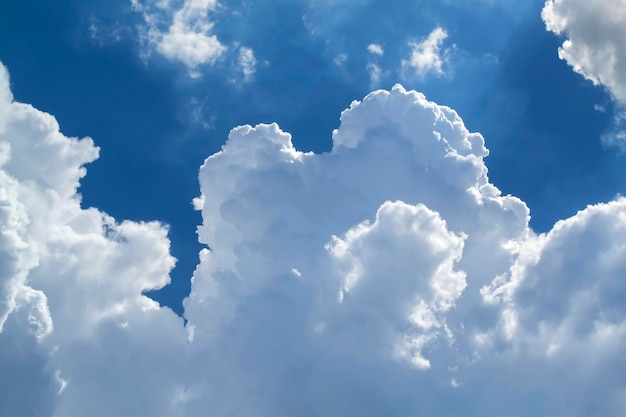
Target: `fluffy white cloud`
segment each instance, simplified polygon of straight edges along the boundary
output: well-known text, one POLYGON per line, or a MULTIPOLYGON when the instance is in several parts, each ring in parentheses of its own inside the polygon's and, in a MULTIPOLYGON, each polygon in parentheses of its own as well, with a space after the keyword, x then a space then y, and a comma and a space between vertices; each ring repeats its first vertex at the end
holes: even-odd
POLYGON ((341 238, 334 236, 326 247, 341 272, 339 302, 345 305, 344 319, 357 320, 364 317, 371 319, 373 327, 381 320, 386 332, 406 328, 411 329, 392 342, 393 354, 399 359, 408 359, 410 363, 419 369, 430 368, 429 360, 422 356, 422 350, 438 337, 445 325, 442 315, 452 307, 466 286, 465 273, 454 270, 454 264, 461 258, 464 237, 451 234, 440 216, 423 205, 412 206, 402 202, 386 202, 378 209, 374 223, 364 222, 352 228, 341 238))
POLYGON ((542 17, 548 30, 566 37, 558 52, 560 58, 566 60, 574 70, 595 84, 604 86, 616 101, 617 107, 613 125, 610 131, 601 138, 606 146, 616 146, 626 150, 626 4, 620 0, 598 0, 593 2, 578 0, 547 0, 542 11, 542 17))
POLYGON ((214 22, 210 20, 210 14, 215 11, 217 4, 216 0, 186 0, 181 4, 174 4, 170 1, 153 1, 131 0, 134 9, 142 14, 146 25, 141 28, 141 35, 149 51, 154 48, 167 59, 181 62, 187 66, 193 75, 199 75, 195 68, 202 64, 214 64, 226 52, 227 48, 212 32, 214 22))
POLYGON ((559 57, 567 61, 575 71, 581 74, 594 83, 604 85, 616 99, 622 103, 626 103, 626 4, 621 0, 598 0, 594 1, 576 0, 547 0, 542 11, 542 17, 548 30, 567 38, 559 49, 559 57))
MULTIPOLYGON (((561 229, 558 225, 550 235, 537 236, 528 229, 528 209, 519 199, 501 194, 488 180, 482 158, 488 154, 479 135, 469 133, 453 110, 426 101, 422 95, 397 87, 391 92, 375 92, 343 113, 341 126, 334 134, 334 149, 328 154, 317 155, 295 151, 289 136, 274 125, 235 128, 222 151, 206 160, 200 174, 204 224, 199 230, 200 239, 214 249, 203 253, 186 306, 186 317, 197 326, 194 343, 203 347, 218 339, 225 345, 217 356, 244 365, 236 376, 223 369, 234 381, 247 380, 234 394, 253 392, 259 414, 284 415, 307 409, 309 415, 345 414, 442 413, 491 416, 566 413, 582 416, 595 411, 619 414, 621 385, 614 374, 603 379, 603 368, 619 358, 614 355, 601 363, 591 363, 587 371, 571 375, 571 368, 597 350, 598 345, 576 333, 566 333, 560 343, 581 347, 567 357, 537 351, 535 328, 519 325, 524 285, 513 288, 509 281, 534 287, 539 304, 530 297, 523 313, 533 314, 537 322, 549 321, 549 299, 541 301, 545 293, 561 300, 576 299, 578 289, 564 284, 550 294, 554 274, 567 280, 568 270, 538 270, 539 284, 527 265, 538 258, 561 260, 571 252, 581 263, 593 261, 593 254, 586 255, 588 242, 565 235, 552 252, 538 243, 550 240, 561 229), (480 395, 483 388, 498 392, 498 400, 480 395), (597 402, 599 386, 612 402, 597 402), (523 399, 518 395, 533 386, 539 387, 523 399), (568 398, 570 388, 576 391, 575 407, 568 398), (217 321, 202 323, 199 317, 215 317, 217 321)), ((604 257, 625 243, 619 227, 595 250, 604 257)), ((593 267, 578 271, 584 291, 614 287, 597 281, 593 267)), ((581 232, 603 235, 596 223, 583 220, 593 207, 566 222, 581 222, 581 232)), ((243 412, 236 400, 221 396, 226 411, 243 412)), ((556 310, 557 323, 571 321, 571 310, 556 310)), ((615 347, 620 345, 621 334, 602 331, 615 347)), ((611 268, 607 282, 619 282, 620 272, 611 268)), ((617 312, 612 322, 621 326, 625 316, 617 312)), ((623 220, 615 216, 606 219, 606 225, 623 220)), ((621 200, 610 206, 624 206, 621 200)))
MULTIPOLYGON (((624 415, 625 400, 623 395, 626 385, 621 375, 625 365, 621 348, 626 344, 626 310, 623 301, 626 294, 626 199, 622 197, 609 203, 590 206, 572 218, 558 222, 549 233, 532 238, 523 247, 520 256, 510 272, 482 290, 486 298, 504 306, 498 329, 509 344, 501 354, 506 357, 514 356, 518 362, 524 358, 530 368, 543 367, 541 386, 550 386, 553 399, 560 407, 559 415, 624 415)), ((532 371, 527 370, 520 375, 521 381, 532 376, 532 371)))
POLYGON ((521 338, 516 342, 536 344, 541 352, 549 356, 578 347, 564 342, 579 338, 583 340, 594 339, 599 342, 608 342, 601 337, 614 331, 617 336, 626 314, 626 310, 619 300, 625 296, 626 285, 621 278, 626 271, 626 241, 623 237, 626 230, 626 199, 620 197, 613 202, 588 207, 572 218, 558 222, 549 233, 534 238, 525 245, 522 255, 512 269, 506 280, 494 282, 492 286, 483 290, 487 298, 509 303, 515 318, 512 328, 515 333, 529 333, 533 335, 531 339, 521 338))
POLYGON ((447 56, 450 50, 446 48, 442 49, 443 42, 448 36, 446 30, 438 26, 424 39, 419 42, 412 41, 408 43, 411 50, 409 58, 402 60, 402 72, 404 76, 415 75, 419 77, 423 77, 429 73, 433 73, 440 76, 445 74, 444 67, 447 61, 447 56))
MULTIPOLYGON (((181 319, 143 295, 143 291, 162 287, 169 282, 168 274, 175 261, 170 255, 166 228, 157 223, 118 222, 94 208, 82 209, 77 188, 86 171, 83 165, 98 158, 98 150, 89 138, 80 140, 63 136, 55 119, 29 105, 13 101, 5 68, 0 66, 0 326, 0 353, 3 371, 0 377, 0 414, 25 416, 134 415, 135 401, 141 399, 150 410, 151 396, 169 395, 172 381, 155 378, 154 370, 170 368, 162 374, 175 375, 180 349, 165 363, 159 364, 179 338, 184 346, 185 334, 181 319)), ((150 415, 172 415, 157 410, 161 402, 150 415)))
POLYGON ((520 200, 502 195, 488 181, 482 157, 488 154, 481 135, 469 133, 453 110, 428 102, 423 95, 396 87, 392 92, 377 91, 342 114, 341 128, 334 132, 334 151, 319 155, 294 150, 290 136, 274 125, 235 128, 221 152, 207 159, 200 173, 202 196, 197 202, 202 208, 204 221, 198 236, 213 249, 204 252, 194 278, 192 293, 186 303, 186 318, 196 327, 192 348, 218 350, 212 355, 226 362, 205 364, 205 374, 227 375, 238 389, 218 395, 221 414, 249 412, 236 398, 246 392, 253 393, 254 410, 260 415, 287 415, 307 409, 309 415, 358 413, 369 415, 402 410, 431 412, 441 405, 418 401, 404 401, 402 406, 384 398, 402 399, 412 391, 456 395, 450 380, 457 375, 451 368, 460 365, 454 351, 469 342, 459 341, 483 324, 461 313, 481 308, 480 288, 497 275, 506 272, 514 260, 516 248, 508 242, 526 238, 529 211, 520 200), (238 364, 236 371, 224 365, 230 362, 238 364))
POLYGON ((246 82, 251 80, 256 70, 257 60, 251 47, 241 46, 236 42, 229 46, 221 42, 213 32, 216 22, 214 18, 220 6, 216 0, 185 0, 181 2, 146 0, 131 0, 133 9, 141 14, 144 22, 138 27, 140 38, 144 48, 142 54, 146 57, 155 50, 166 59, 184 64, 189 71, 190 76, 195 78, 201 76, 200 65, 215 65, 225 57, 229 57, 246 82))
POLYGON ((234 128, 222 150, 207 159, 200 171, 201 196, 194 202, 204 217, 197 234, 211 249, 202 250, 189 297, 185 302, 186 329, 181 319, 142 295, 143 291, 165 285, 173 263, 164 227, 157 223, 118 222, 94 208, 81 209, 77 188, 86 164, 98 156, 91 140, 63 137, 53 117, 12 99, 5 70, 0 77, 0 226, 0 274, 3 326, 0 336, 0 414, 24 416, 214 416, 441 415, 519 416, 538 415, 624 415, 621 348, 624 342, 626 313, 621 302, 626 290, 622 277, 626 271, 626 199, 590 207, 557 225, 546 235, 537 235, 528 228, 529 210, 519 198, 504 196, 489 181, 483 158, 488 154, 481 135, 469 132, 453 109, 427 101, 423 95, 396 86, 390 91, 376 91, 342 113, 340 127, 333 132, 333 150, 325 154, 302 153, 293 147, 290 136, 274 124, 234 128))

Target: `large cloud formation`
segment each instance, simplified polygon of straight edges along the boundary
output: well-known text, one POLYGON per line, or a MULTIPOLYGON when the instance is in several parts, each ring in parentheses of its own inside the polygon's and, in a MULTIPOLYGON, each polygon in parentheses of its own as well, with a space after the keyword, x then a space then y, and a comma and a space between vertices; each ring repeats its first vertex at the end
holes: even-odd
POLYGON ((81 208, 77 189, 86 164, 98 156, 92 140, 63 137, 53 117, 12 99, 5 69, 0 75, 1 255, 0 414, 27 416, 206 416, 449 415, 454 416, 625 415, 622 347, 626 339, 626 312, 621 302, 626 294, 626 199, 593 206, 558 224, 547 234, 537 235, 528 227, 529 210, 519 198, 503 195, 489 180, 484 159, 488 153, 481 134, 470 133, 454 110, 428 101, 423 95, 396 86, 390 91, 375 91, 342 113, 340 127, 333 132, 333 150, 325 154, 302 153, 293 147, 290 136, 274 124, 234 128, 222 150, 206 160, 200 171, 201 196, 194 203, 204 216, 198 238, 211 248, 202 251, 185 308, 186 327, 181 318, 141 294, 166 284, 173 264, 165 227, 157 223, 118 222, 94 208, 81 208))

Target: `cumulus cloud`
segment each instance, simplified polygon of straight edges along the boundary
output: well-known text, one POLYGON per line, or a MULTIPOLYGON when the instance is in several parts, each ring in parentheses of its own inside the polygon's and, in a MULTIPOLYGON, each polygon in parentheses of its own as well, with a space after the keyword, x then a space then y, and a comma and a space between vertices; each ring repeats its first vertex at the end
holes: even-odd
POLYGON ((199 75, 196 69, 200 64, 213 64, 223 56, 228 48, 212 32, 214 24, 209 15, 215 11, 218 3, 214 0, 184 0, 181 4, 168 1, 153 1, 131 0, 133 9, 141 13, 146 24, 140 28, 142 39, 146 46, 147 53, 154 49, 168 60, 181 62, 188 67, 192 75, 199 75))
MULTIPOLYGON (((118 222, 94 208, 82 209, 77 188, 80 180, 86 173, 84 165, 98 158, 98 149, 89 138, 80 140, 63 136, 54 117, 25 104, 13 101, 7 71, 0 65, 0 353, 3 371, 0 377, 0 414, 26 416, 131 415, 134 401, 130 399, 144 391, 143 400, 149 408, 149 398, 170 384, 145 373, 148 368, 159 369, 158 357, 171 349, 168 339, 179 330, 183 339, 184 330, 180 319, 143 295, 144 291, 160 288, 169 282, 168 274, 175 261, 170 255, 166 227, 157 223, 118 222), (118 381, 126 379, 145 386, 129 394, 129 386, 118 381)), ((171 360, 175 362, 180 350, 171 360)))
POLYGON ((605 145, 616 146, 626 149, 626 124, 623 116, 626 112, 626 4, 620 0, 601 0, 593 2, 578 0, 547 0, 542 11, 542 17, 548 30, 558 35, 562 35, 566 38, 558 51, 559 57, 567 62, 574 70, 595 84, 604 86, 617 103, 618 108, 612 131, 602 138, 605 145))
POLYGON ((566 39, 559 49, 559 57, 567 61, 574 70, 598 85, 604 85, 619 102, 626 103, 626 4, 620 0, 603 0, 592 2, 580 0, 547 0, 542 13, 542 17, 548 30, 560 35, 564 35, 566 39))
MULTIPOLYGON (((554 386, 553 395, 561 410, 560 415, 624 415, 624 402, 623 391, 626 385, 620 375, 625 364, 620 348, 626 341, 626 311, 622 301, 626 295, 626 284, 623 278, 626 272, 626 199, 621 197, 614 201, 589 207, 569 219, 559 221, 549 233, 535 237, 525 244, 518 259, 506 276, 494 281, 490 287, 482 288, 487 299, 499 302, 504 308, 500 319, 499 330, 509 343, 503 355, 524 356, 530 366, 549 366, 542 373, 543 385, 554 386), (571 372, 572 366, 576 366, 576 372, 571 372)), ((532 376, 529 371, 519 376, 523 380, 532 376)))
POLYGON ((446 30, 438 26, 424 39, 418 42, 412 41, 408 43, 411 50, 410 56, 406 59, 403 59, 401 63, 402 67, 402 72, 404 76, 415 75, 419 77, 423 77, 429 73, 433 73, 439 76, 445 75, 445 71, 444 67, 447 62, 447 56, 449 49, 442 47, 444 41, 448 36, 446 30))
POLYGON ((468 131, 456 111, 428 101, 422 94, 396 86, 390 91, 375 91, 343 112, 329 153, 317 154, 298 151, 277 124, 233 128, 222 150, 206 159, 199 173, 201 195, 193 202, 204 218, 197 235, 204 244, 185 306, 186 328, 179 317, 142 295, 144 291, 166 285, 173 262, 163 224, 118 221, 94 208, 82 209, 77 189, 86 164, 98 156, 92 140, 63 137, 53 117, 12 99, 5 70, 0 77, 0 219, 0 274, 3 326, 0 336, 0 366, 10 371, 0 374, 0 415, 59 417, 102 416, 350 415, 513 415, 624 415, 621 347, 626 333, 623 276, 626 269, 626 199, 593 206, 558 224, 547 234, 537 235, 528 226, 530 212, 522 200, 503 194, 490 182, 484 159, 488 154, 482 135, 468 131))
MULTIPOLYGON (((570 275, 566 255, 582 263, 608 257, 624 266, 620 253, 609 255, 624 243, 620 226, 589 254, 584 236, 605 236, 597 223, 584 219, 600 206, 587 209, 565 223, 581 223, 579 239, 565 233, 556 241, 561 225, 547 235, 536 236, 528 227, 528 209, 518 198, 503 195, 489 181, 483 159, 487 154, 481 135, 469 133, 454 110, 428 102, 422 95, 396 87, 390 92, 376 91, 344 112, 330 154, 299 153, 291 144, 291 137, 272 124, 234 129, 222 151, 207 159, 201 171, 203 225, 199 229, 199 238, 213 249, 203 252, 186 305, 186 317, 197 326, 194 341, 200 347, 219 339, 227 347, 216 356, 246 364, 239 377, 222 370, 234 380, 247 379, 236 393, 253 392, 259 414, 282 415, 307 410, 307 415, 350 414, 458 414, 490 416, 502 415, 620 413, 621 384, 615 372, 603 378, 603 369, 620 360, 612 351, 577 374, 571 368, 600 348, 596 342, 573 331, 561 334, 560 345, 580 347, 560 356, 547 338, 539 349, 537 340, 583 313, 575 308, 581 290, 593 294, 615 286, 621 273, 613 266, 602 283, 597 280, 593 266, 578 270, 580 286, 567 285, 570 275), (530 264, 542 259, 560 261, 561 268, 531 270, 530 264), (572 304, 572 308, 550 310, 552 297, 572 304), (480 393, 486 388, 498 394, 490 400, 480 393), (600 386, 609 402, 598 401, 600 386), (201 322, 198 317, 215 317, 217 322, 201 322), (556 325, 540 329, 552 320, 556 325), (575 391, 576 402, 568 397, 575 391)), ((603 312, 588 316, 611 346, 620 346, 621 333, 606 328, 603 312)), ((604 219, 605 225, 624 221, 620 213, 623 200, 608 204, 615 212, 604 219)), ((622 327, 625 314, 615 310, 609 323, 622 327)), ((226 411, 245 412, 232 400, 226 411)))
MULTIPOLYGON (((516 338, 516 343, 533 345, 535 353, 548 356, 582 354, 575 351, 587 342, 602 345, 606 348, 624 338, 626 309, 620 301, 626 294, 626 285, 621 278, 626 271, 626 247, 623 236, 626 231, 626 199, 620 197, 613 202, 588 207, 572 218, 558 222, 549 233, 534 238, 525 246, 522 254, 502 283, 494 282, 492 286, 483 290, 488 299, 499 299, 511 309, 511 337, 516 338)), ((594 361, 603 361, 599 356, 594 361)))
POLYGON ((422 350, 432 341, 436 339, 445 323, 439 317, 452 307, 466 286, 465 273, 454 270, 454 265, 461 257, 464 237, 451 234, 440 216, 423 205, 409 205, 405 203, 387 201, 378 208, 373 224, 365 222, 353 227, 342 238, 334 236, 326 247, 341 273, 341 288, 339 292, 339 302, 346 305, 347 314, 356 318, 379 314, 398 328, 409 327, 410 331, 393 342, 393 353, 400 359, 408 359, 411 364, 420 369, 430 368, 429 360, 422 356, 422 350))

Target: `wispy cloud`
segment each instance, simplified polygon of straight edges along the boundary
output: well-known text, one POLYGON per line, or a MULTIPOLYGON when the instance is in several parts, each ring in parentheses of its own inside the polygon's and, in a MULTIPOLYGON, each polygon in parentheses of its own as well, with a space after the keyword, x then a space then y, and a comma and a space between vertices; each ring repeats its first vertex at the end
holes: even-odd
POLYGON ((255 57, 252 49, 247 47, 241 47, 239 50, 238 61, 238 65, 243 76, 246 82, 250 81, 253 77, 256 71, 257 61, 255 57))

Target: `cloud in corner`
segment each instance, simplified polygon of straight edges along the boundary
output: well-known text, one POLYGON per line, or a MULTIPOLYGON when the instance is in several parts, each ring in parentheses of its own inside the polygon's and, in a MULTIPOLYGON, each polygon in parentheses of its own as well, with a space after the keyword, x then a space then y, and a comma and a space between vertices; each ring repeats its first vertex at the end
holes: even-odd
POLYGON ((566 37, 558 52, 560 58, 568 62, 574 70, 597 85, 604 85, 617 101, 626 104, 626 3, 620 0, 600 0, 593 2, 581 0, 547 0, 542 11, 542 17, 548 30, 558 35, 562 35, 566 37))
POLYGON ((547 30, 566 38, 558 50, 558 56, 569 64, 575 72, 579 73, 594 84, 603 86, 616 102, 616 113, 611 131, 602 136, 602 140, 605 145, 614 146, 626 151, 626 3, 621 0, 600 0, 592 2, 581 0, 547 0, 541 14, 547 30))

